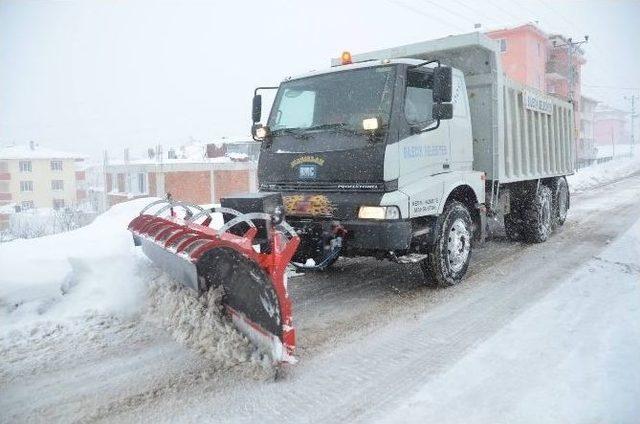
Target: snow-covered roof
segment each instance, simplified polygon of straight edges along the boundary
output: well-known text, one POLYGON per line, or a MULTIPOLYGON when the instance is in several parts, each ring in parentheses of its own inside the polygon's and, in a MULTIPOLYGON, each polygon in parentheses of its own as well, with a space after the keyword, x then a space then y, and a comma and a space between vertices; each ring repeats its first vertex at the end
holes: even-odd
POLYGON ((255 139, 254 141, 250 136, 241 136, 237 137, 223 137, 207 143, 205 144, 215 144, 221 147, 223 143, 224 144, 236 144, 251 143, 255 143, 255 139))
POLYGON ((4 146, 0 146, 0 159, 83 159, 87 156, 81 154, 56 150, 40 146, 36 144, 32 146, 28 144, 15 144, 17 145, 4 146))
MULTIPOLYGON (((173 159, 163 158, 161 161, 157 158, 148 158, 132 159, 127 163, 130 165, 139 165, 180 164, 221 163, 230 163, 234 162, 234 153, 230 153, 224 156, 212 158, 202 157, 204 158, 177 158, 173 159)), ((107 163, 110 165, 125 165, 125 162, 121 160, 114 160, 107 163)), ((235 159, 239 159, 236 156, 235 159)))

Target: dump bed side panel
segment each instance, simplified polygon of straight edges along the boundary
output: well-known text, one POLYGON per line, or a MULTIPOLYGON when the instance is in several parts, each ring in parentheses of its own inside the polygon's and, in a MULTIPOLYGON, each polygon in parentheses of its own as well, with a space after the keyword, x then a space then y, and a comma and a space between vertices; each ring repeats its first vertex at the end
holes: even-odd
POLYGON ((510 182, 571 174, 574 170, 575 160, 574 126, 573 109, 571 104, 548 95, 534 91, 514 82, 506 80, 504 85, 502 102, 504 121, 501 151, 499 159, 499 181, 510 182))

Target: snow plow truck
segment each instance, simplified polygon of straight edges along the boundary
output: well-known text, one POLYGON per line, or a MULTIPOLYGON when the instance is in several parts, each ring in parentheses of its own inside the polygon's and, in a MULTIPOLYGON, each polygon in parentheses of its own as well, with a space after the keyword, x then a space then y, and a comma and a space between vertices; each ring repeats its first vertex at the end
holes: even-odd
POLYGON ((169 200, 143 212, 129 225, 137 244, 141 244, 147 255, 175 277, 199 292, 223 285, 225 309, 241 331, 280 362, 294 362, 295 336, 284 268, 290 263, 298 269, 321 271, 331 266, 341 256, 369 256, 405 263, 419 263, 425 275, 425 283, 448 286, 461 282, 468 268, 473 246, 485 238, 487 217, 503 216, 508 239, 536 243, 543 242, 565 221, 570 202, 566 175, 573 173, 575 160, 573 104, 508 79, 502 72, 498 43, 477 32, 351 56, 347 51, 332 61, 332 68, 286 79, 276 87, 257 87, 252 104, 252 136, 262 144, 258 167, 259 192, 221 199, 222 208, 213 211, 169 200), (262 93, 266 90, 277 90, 269 113, 262 113, 262 93), (224 214, 223 228, 210 229, 212 211, 224 214))

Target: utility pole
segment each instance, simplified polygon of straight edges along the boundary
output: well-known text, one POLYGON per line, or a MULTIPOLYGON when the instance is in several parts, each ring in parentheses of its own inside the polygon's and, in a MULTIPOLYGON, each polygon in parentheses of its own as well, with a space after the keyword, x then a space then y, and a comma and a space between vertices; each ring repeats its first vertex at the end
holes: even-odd
POLYGON ((555 40, 553 40, 553 47, 556 48, 567 47, 568 59, 569 83, 568 97, 570 102, 574 102, 574 94, 575 75, 573 61, 573 55, 575 47, 589 42, 589 35, 585 35, 583 41, 573 41, 570 36, 565 43, 560 44, 555 40))
POLYGON ((630 118, 631 122, 631 126, 630 130, 631 134, 631 138, 630 153, 632 157, 634 152, 635 139, 634 135, 635 127, 635 122, 634 118, 637 117, 635 107, 636 103, 635 102, 639 96, 635 95, 629 96, 624 96, 625 100, 631 101, 631 114, 630 118))

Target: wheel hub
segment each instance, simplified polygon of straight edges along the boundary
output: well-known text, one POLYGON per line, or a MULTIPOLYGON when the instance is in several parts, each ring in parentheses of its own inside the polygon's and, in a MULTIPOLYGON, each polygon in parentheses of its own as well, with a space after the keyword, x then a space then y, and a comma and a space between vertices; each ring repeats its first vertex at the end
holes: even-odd
POLYGON ((448 237, 447 245, 449 264, 451 268, 455 273, 461 270, 467 261, 470 251, 471 235, 465 223, 462 219, 456 219, 451 227, 448 237))

